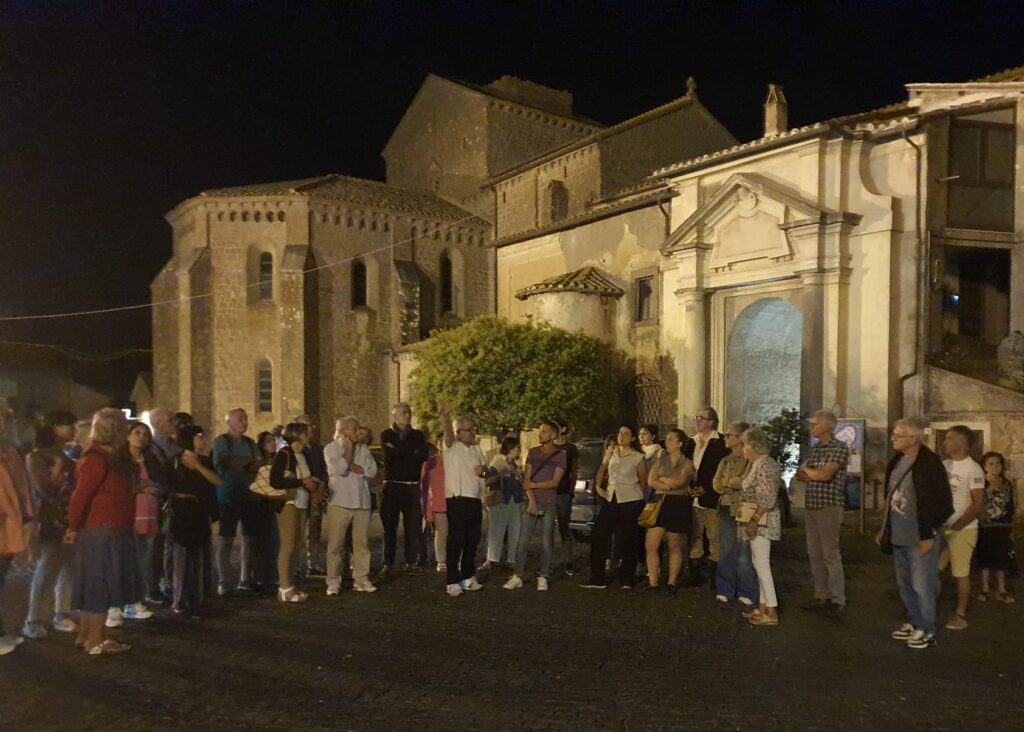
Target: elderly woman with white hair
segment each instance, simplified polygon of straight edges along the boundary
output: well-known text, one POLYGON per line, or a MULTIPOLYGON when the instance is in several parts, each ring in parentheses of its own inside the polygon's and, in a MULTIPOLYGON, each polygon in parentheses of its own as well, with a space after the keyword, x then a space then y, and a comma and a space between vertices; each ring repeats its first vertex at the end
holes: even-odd
POLYGON ((141 591, 134 538, 136 469, 124 450, 130 425, 121 410, 105 407, 94 415, 90 437, 91 444, 76 464, 76 485, 69 504, 67 541, 75 543, 75 571, 72 605, 82 613, 76 645, 91 655, 117 653, 129 650, 130 646, 105 638, 105 624, 108 608, 125 606, 137 600, 141 591))
POLYGON ((778 625, 777 600, 770 562, 771 542, 781 540, 781 518, 777 499, 781 473, 780 466, 769 454, 771 446, 767 435, 757 426, 744 431, 741 438, 744 456, 751 466, 743 479, 740 497, 740 507, 736 518, 740 541, 749 541, 752 563, 758 578, 760 606, 743 613, 751 625, 778 625))

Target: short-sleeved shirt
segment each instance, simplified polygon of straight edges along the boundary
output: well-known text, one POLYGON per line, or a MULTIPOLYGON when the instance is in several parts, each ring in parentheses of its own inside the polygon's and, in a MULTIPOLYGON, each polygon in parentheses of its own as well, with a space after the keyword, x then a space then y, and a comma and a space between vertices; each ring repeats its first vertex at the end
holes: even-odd
POLYGON ((609 500, 614 497, 618 503, 623 503, 644 500, 644 494, 638 479, 638 468, 645 460, 644 452, 632 451, 620 457, 618 449, 612 452, 608 467, 609 480, 608 485, 609 500))
MULTIPOLYGON (((559 468, 565 470, 567 465, 566 452, 558 448, 552 453, 545 452, 539 445, 529 450, 526 462, 527 477, 533 482, 540 483, 548 482, 554 479, 555 472, 559 468)), ((556 502, 557 488, 531 491, 538 505, 552 505, 556 502)))
MULTIPOLYGON (((985 486, 984 472, 980 465, 972 459, 968 457, 957 461, 949 459, 943 461, 948 476, 953 499, 954 513, 946 522, 946 526, 951 526, 958 521, 971 504, 971 490, 984 490, 985 486)), ((963 529, 978 529, 978 522, 976 519, 963 529)))
POLYGON ((446 498, 466 497, 481 500, 485 491, 483 478, 477 476, 474 468, 486 466, 486 459, 479 445, 467 445, 456 439, 451 446, 444 445, 444 459, 445 493, 446 498))
POLYGON ((212 456, 215 469, 223 481, 217 488, 218 500, 222 503, 230 503, 244 501, 249 498, 249 487, 255 478, 255 474, 245 471, 231 470, 221 465, 221 458, 225 455, 231 455, 248 462, 258 459, 258 449, 253 441, 245 437, 234 439, 227 434, 222 434, 213 441, 212 456))
MULTIPOLYGON (((673 466, 671 456, 667 451, 663 451, 660 457, 657 458, 658 478, 677 478, 681 477, 683 471, 691 461, 683 455, 680 455, 677 463, 673 466)), ((662 495, 683 495, 689 491, 689 485, 684 485, 677 489, 662 493, 662 495)))
POLYGON ((889 516, 892 544, 896 546, 916 546, 920 540, 917 515, 917 500, 911 468, 915 459, 905 455, 900 458, 890 476, 890 482, 899 481, 896 485, 890 484, 887 488, 890 494, 889 507, 889 516))
POLYGON ((806 464, 812 468, 821 468, 828 464, 835 464, 839 467, 830 481, 808 481, 805 493, 805 509, 820 509, 835 505, 844 506, 846 501, 847 468, 850 455, 849 447, 843 442, 834 438, 826 443, 819 443, 811 447, 806 458, 806 464))

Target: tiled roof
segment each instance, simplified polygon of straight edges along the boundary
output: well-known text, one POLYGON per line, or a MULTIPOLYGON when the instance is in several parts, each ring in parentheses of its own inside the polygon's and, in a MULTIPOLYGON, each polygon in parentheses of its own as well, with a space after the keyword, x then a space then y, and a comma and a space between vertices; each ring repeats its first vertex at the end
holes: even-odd
POLYGON ((1019 66, 984 76, 980 78, 973 80, 974 83, 993 83, 1015 81, 1024 81, 1024 66, 1019 66))
POLYGON ((466 225, 481 226, 490 226, 485 220, 430 192, 399 187, 376 181, 332 174, 315 178, 217 189, 206 191, 200 194, 199 198, 223 198, 273 196, 302 196, 310 199, 340 201, 355 205, 388 210, 428 218, 465 221, 466 225))
POLYGON ((842 127, 861 125, 871 126, 874 122, 912 114, 914 108, 907 102, 900 102, 861 113, 837 117, 813 124, 791 129, 776 135, 767 136, 675 163, 655 171, 651 174, 652 178, 660 177, 693 167, 788 143, 805 137, 809 137, 842 127))
POLYGON ((575 271, 555 276, 517 291, 515 295, 517 299, 524 300, 534 294, 557 292, 573 292, 619 298, 624 295, 625 291, 614 283, 608 274, 593 266, 587 266, 575 271))
POLYGON ((596 142, 618 134, 633 127, 682 108, 693 102, 695 97, 689 94, 684 96, 587 136, 561 146, 539 156, 517 164, 511 168, 501 172, 488 181, 486 185, 491 185, 516 175, 524 171, 596 142))

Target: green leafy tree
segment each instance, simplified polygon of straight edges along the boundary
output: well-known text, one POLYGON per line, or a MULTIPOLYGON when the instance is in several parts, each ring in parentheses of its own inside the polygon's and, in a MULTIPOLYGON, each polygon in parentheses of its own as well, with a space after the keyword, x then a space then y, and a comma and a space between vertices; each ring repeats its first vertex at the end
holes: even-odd
POLYGON ((771 442, 771 457, 779 463, 784 474, 794 471, 798 465, 800 452, 807 443, 809 434, 806 420, 800 413, 798 409, 784 409, 781 413, 763 425, 763 429, 771 442))
POLYGON ((546 323, 512 323, 500 318, 483 316, 469 321, 454 329, 435 331, 417 352, 419 364, 411 376, 412 401, 418 413, 436 427, 439 403, 447 403, 453 415, 463 413, 474 416, 480 434, 494 434, 531 428, 542 420, 561 415, 570 420, 579 433, 601 434, 621 417, 624 389, 630 375, 624 355, 602 341, 580 333, 571 333, 546 323))

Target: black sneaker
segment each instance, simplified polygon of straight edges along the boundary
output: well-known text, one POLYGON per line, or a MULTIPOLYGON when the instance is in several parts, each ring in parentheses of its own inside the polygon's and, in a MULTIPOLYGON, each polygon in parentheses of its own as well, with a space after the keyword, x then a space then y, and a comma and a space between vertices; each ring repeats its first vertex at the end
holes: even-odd
POLYGON ((585 589, 607 589, 608 585, 607 582, 603 582, 591 580, 580 584, 579 587, 585 589))
POLYGON ((407 564, 405 567, 405 574, 417 576, 424 573, 421 567, 415 564, 407 564))
POLYGON ((829 604, 829 601, 818 598, 813 598, 802 605, 801 608, 806 611, 817 612, 823 610, 825 606, 829 604))
POLYGON ((576 575, 577 573, 576 569, 572 563, 566 563, 564 570, 565 575, 571 577, 576 575))
POLYGON ((902 625, 891 633, 891 638, 905 642, 915 635, 915 630, 911 623, 903 623, 902 625))
POLYGON ((322 578, 326 578, 326 569, 322 567, 316 566, 309 566, 306 571, 306 577, 322 578))
POLYGON ((637 589, 639 592, 651 595, 660 594, 663 589, 659 586, 653 586, 648 583, 646 583, 637 589))
POLYGON ((391 575, 391 569, 390 565, 384 564, 378 573, 378 579, 385 580, 390 579, 391 575))
POLYGON ((665 596, 674 597, 677 595, 678 589, 678 585, 669 583, 662 588, 662 592, 665 596))

